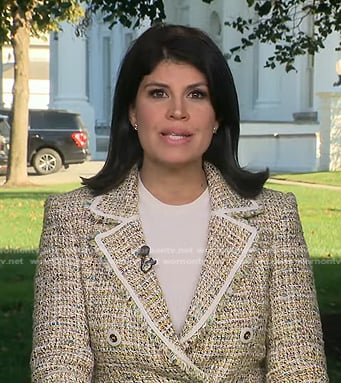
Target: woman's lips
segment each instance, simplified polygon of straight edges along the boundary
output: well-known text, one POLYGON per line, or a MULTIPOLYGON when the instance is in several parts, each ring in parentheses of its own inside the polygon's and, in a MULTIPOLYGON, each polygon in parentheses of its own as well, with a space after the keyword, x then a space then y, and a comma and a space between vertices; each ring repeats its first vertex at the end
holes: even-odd
POLYGON ((163 136, 166 136, 170 138, 171 139, 180 139, 191 136, 188 134, 184 134, 168 133, 162 133, 163 136))
POLYGON ((179 143, 188 142, 191 136, 192 135, 187 133, 181 132, 177 133, 173 132, 162 132, 161 135, 167 142, 175 143, 179 143))

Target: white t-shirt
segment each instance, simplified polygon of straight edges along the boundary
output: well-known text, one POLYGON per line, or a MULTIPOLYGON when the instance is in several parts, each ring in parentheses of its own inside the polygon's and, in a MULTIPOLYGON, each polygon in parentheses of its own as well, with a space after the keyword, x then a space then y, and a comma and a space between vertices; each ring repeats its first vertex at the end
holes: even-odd
POLYGON ((144 186, 139 179, 139 212, 145 237, 146 243, 150 248, 150 256, 157 261, 154 268, 166 301, 175 332, 179 335, 184 324, 188 310, 198 282, 206 251, 208 232, 208 225, 210 217, 210 204, 208 188, 194 201, 184 205, 168 205, 155 198, 144 186))

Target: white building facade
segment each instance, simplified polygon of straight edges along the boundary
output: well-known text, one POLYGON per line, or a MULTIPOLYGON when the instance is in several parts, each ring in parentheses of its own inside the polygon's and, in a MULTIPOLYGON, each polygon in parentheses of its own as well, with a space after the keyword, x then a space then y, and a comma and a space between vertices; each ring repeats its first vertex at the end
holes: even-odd
MULTIPOLYGON (((297 72, 286 73, 283 68, 264 69, 265 60, 271 53, 271 45, 257 45, 242 53, 240 63, 229 61, 239 96, 242 125, 239 155, 241 165, 255 170, 269 167, 271 172, 304 172, 324 170, 341 170, 341 87, 332 86, 336 79, 335 64, 341 53, 335 50, 339 43, 340 35, 335 34, 328 38, 325 49, 313 59, 307 56, 298 58, 296 62, 297 72)), ((110 31, 98 15, 91 25, 85 37, 75 37, 73 26, 67 25, 63 26, 63 32, 53 35, 50 42, 50 107, 67 109, 80 112, 88 128, 90 135, 90 148, 93 159, 100 160, 105 159, 108 141, 112 101, 117 73, 122 57, 130 43, 144 28, 133 30, 126 28, 119 24, 110 31)), ((224 26, 224 22, 240 16, 247 16, 250 11, 244 1, 232 0, 228 1, 216 0, 210 5, 197 0, 165 0, 167 22, 195 26, 207 31, 223 52, 227 54, 231 48, 239 43, 240 34, 224 26)))
MULTIPOLYGON (((29 58, 29 71, 30 75, 29 82, 30 95, 29 100, 29 107, 33 109, 46 108, 48 107, 50 95, 49 67, 50 57, 49 41, 48 34, 39 39, 37 38, 32 38, 30 43, 29 58)), ((0 49, 0 106, 6 108, 11 108, 12 104, 13 96, 14 70, 14 55, 12 45, 6 44, 0 49)))

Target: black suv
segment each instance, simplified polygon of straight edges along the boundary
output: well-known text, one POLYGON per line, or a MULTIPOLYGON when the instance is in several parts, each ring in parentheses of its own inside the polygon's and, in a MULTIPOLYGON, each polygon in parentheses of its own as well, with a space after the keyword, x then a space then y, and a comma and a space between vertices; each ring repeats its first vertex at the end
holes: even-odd
MULTIPOLYGON (((28 142, 28 165, 33 167, 38 174, 48 174, 56 172, 63 166, 66 168, 71 164, 83 163, 89 155, 88 148, 88 134, 79 114, 61 110, 48 110, 29 110, 29 117, 28 142)), ((12 114, 10 110, 0 109, 0 115, 4 115, 8 116, 8 121, 11 126, 12 114)))

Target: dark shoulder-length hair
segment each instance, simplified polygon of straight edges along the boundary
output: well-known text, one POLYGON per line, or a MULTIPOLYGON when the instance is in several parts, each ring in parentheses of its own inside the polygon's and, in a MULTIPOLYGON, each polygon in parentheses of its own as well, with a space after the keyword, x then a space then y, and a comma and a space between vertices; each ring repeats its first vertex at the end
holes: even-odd
POLYGON ((206 76, 211 97, 211 101, 219 124, 219 129, 213 136, 210 146, 204 154, 203 160, 211 163, 218 168, 229 185, 243 197, 255 197, 261 190, 268 176, 268 171, 252 173, 240 167, 238 160, 238 145, 240 129, 238 98, 230 69, 223 55, 219 49, 206 33, 196 28, 178 25, 160 24, 151 27, 138 37, 127 52, 121 64, 115 90, 108 154, 103 168, 94 176, 88 179, 83 179, 83 183, 91 188, 95 194, 101 194, 120 184, 125 178, 133 165, 142 163, 143 151, 136 132, 132 127, 129 120, 129 107, 134 104, 139 86, 144 76, 150 74, 163 59, 191 64, 206 76))

